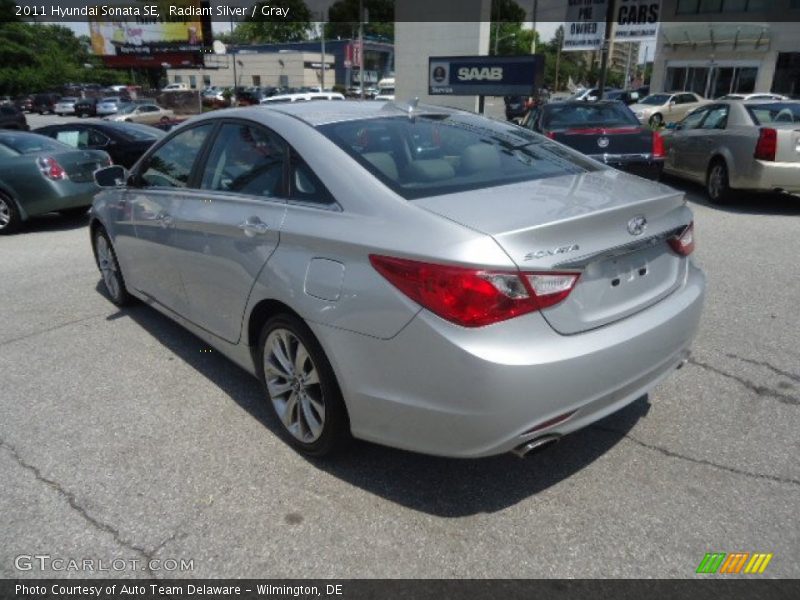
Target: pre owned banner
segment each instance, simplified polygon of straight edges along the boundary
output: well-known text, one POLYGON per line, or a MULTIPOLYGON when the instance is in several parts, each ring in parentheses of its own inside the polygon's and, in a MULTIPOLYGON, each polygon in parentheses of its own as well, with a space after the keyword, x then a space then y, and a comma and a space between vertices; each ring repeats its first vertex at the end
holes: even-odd
MULTIPOLYGON (((607 0, 568 0, 565 22, 565 31, 563 50, 570 51, 584 51, 601 49, 604 37, 607 9, 607 0)), ((615 42, 645 41, 654 40, 656 36, 661 6, 660 0, 614 0, 614 38, 615 42)))

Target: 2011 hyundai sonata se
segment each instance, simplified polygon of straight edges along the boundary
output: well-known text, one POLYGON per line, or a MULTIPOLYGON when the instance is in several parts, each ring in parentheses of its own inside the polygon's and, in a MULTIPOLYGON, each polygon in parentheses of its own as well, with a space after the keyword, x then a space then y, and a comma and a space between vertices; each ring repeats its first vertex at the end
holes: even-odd
POLYGON ((642 396, 685 360, 701 314, 706 279, 689 257, 694 247, 692 215, 679 191, 616 171, 528 130, 467 113, 434 107, 348 102, 313 102, 220 111, 190 120, 157 143, 129 172, 112 166, 95 174, 104 189, 95 199, 91 223, 92 246, 108 293, 117 305, 135 297, 167 314, 259 379, 288 440, 299 450, 318 456, 333 451, 351 436, 434 455, 477 457, 515 450, 520 454, 601 418, 642 396))

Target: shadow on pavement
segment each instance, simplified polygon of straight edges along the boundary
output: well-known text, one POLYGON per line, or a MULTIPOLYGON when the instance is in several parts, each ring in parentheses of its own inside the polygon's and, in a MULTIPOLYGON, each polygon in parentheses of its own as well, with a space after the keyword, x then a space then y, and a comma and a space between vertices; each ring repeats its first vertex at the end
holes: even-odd
MULTIPOLYGON (((649 409, 648 397, 643 397, 603 421, 603 428, 588 428, 570 435, 561 443, 523 460, 509 454, 488 458, 471 460, 439 458, 398 450, 364 442, 357 442, 344 452, 330 459, 306 459, 315 467, 366 491, 409 508, 441 517, 456 517, 499 511, 541 492, 582 470, 617 444, 649 409)), ((205 345, 201 340, 155 310, 143 304, 137 304, 122 311, 177 356, 215 384, 277 437, 281 437, 281 429, 257 381, 218 353, 202 353, 197 350, 205 345)), ((98 291, 103 294, 102 285, 98 283, 98 291)), ((120 318, 119 312, 108 319, 120 318)))
POLYGON ((701 205, 716 210, 739 214, 770 215, 778 216, 783 215, 796 216, 800 215, 800 198, 789 194, 767 193, 748 193, 740 192, 732 199, 724 204, 715 204, 710 202, 703 186, 671 176, 663 175, 663 183, 686 193, 690 203, 701 205))
POLYGON ((49 213, 32 217, 21 225, 19 229, 11 235, 21 235, 35 233, 73 230, 87 227, 89 222, 88 211, 88 206, 86 212, 78 214, 73 213, 69 214, 49 213))

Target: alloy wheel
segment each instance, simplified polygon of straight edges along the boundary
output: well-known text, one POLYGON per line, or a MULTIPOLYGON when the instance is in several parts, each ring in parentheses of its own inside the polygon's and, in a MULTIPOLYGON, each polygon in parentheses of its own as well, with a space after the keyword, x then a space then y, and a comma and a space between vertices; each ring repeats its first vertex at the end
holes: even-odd
POLYGON ((119 298, 121 286, 117 264, 109 243, 104 235, 97 235, 95 245, 98 266, 100 270, 106 287, 109 293, 115 300, 119 298))
POLYGON ((264 374, 268 393, 277 414, 286 429, 299 441, 306 444, 315 442, 323 433, 326 411, 318 370, 305 346, 295 334, 284 328, 277 328, 269 333, 265 342, 263 357, 264 374))
POLYGON ((713 166, 709 175, 708 184, 708 191, 709 197, 713 200, 719 200, 723 193, 725 186, 725 170, 724 166, 720 164, 717 164, 713 166))
POLYGON ((12 216, 10 207, 6 200, 0 197, 0 229, 7 227, 11 221, 12 216))

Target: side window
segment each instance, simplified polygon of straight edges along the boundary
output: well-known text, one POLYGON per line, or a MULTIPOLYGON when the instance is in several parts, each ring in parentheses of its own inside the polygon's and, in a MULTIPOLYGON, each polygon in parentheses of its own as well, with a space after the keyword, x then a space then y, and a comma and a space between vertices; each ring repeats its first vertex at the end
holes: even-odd
POLYGON ((723 105, 710 108, 707 112, 707 115, 701 126, 702 129, 724 129, 727 123, 728 111, 728 106, 723 105))
POLYGON ((331 204, 335 201, 332 196, 312 170, 293 149, 290 155, 290 183, 289 198, 296 201, 320 204, 331 204))
POLYGON ((227 123, 222 126, 209 155, 201 185, 202 189, 232 192, 265 197, 283 197, 285 187, 283 178, 287 145, 275 134, 260 126, 236 123, 227 123))
POLYGON ((694 111, 687 115, 680 123, 682 130, 689 130, 698 128, 703 119, 708 112, 707 108, 702 110, 694 111))
POLYGON ((185 130, 172 138, 159 148, 147 159, 140 172, 139 183, 144 187, 187 187, 192 168, 207 137, 214 126, 210 123, 185 130))
POLYGON ((88 145, 93 148, 106 146, 110 141, 110 140, 106 135, 99 131, 91 128, 88 132, 88 145))
POLYGON ((88 147, 88 133, 86 130, 72 129, 63 129, 56 132, 55 139, 58 141, 75 148, 84 149, 88 147))

